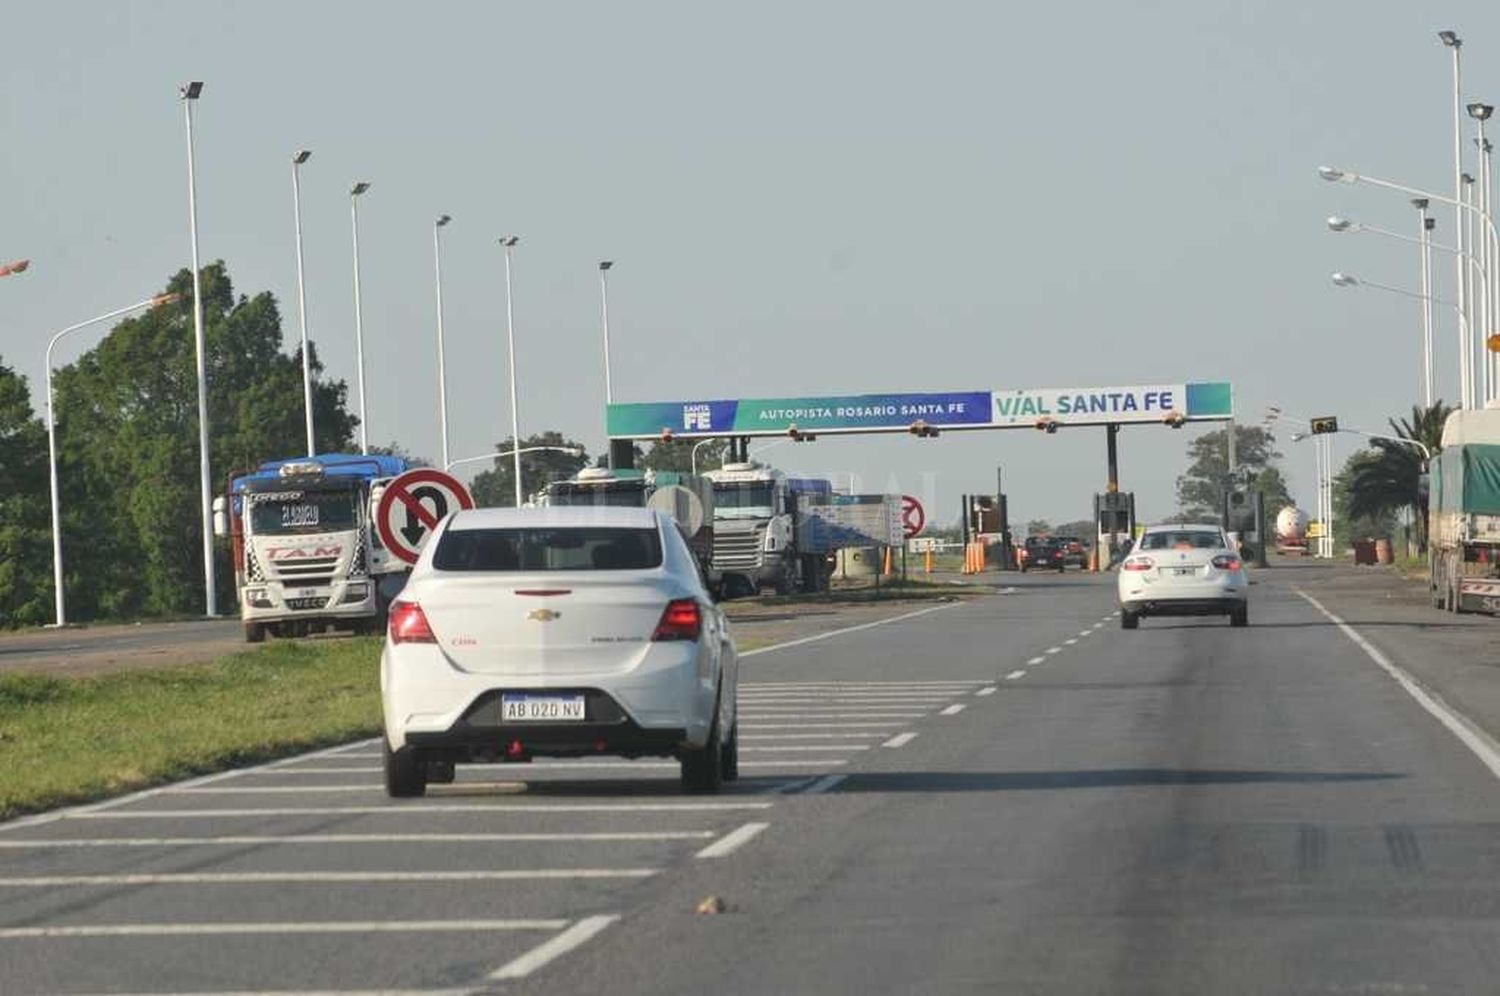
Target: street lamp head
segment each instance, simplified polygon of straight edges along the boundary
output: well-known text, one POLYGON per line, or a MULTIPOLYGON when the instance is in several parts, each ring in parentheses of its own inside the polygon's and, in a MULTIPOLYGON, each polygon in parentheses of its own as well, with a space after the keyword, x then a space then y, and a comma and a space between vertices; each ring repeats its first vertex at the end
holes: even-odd
POLYGON ((1309 434, 1305 433, 1293 433, 1290 437, 1291 441, 1295 442, 1299 442, 1307 438, 1309 434))
POLYGON ((1326 219, 1326 223, 1329 230, 1335 232, 1344 232, 1349 231, 1355 227, 1353 223, 1348 219, 1337 216, 1331 216, 1326 219))
POLYGON ((1344 287, 1356 286, 1359 282, 1357 278, 1351 275, 1340 272, 1336 272, 1331 275, 1331 281, 1335 286, 1344 287))
POLYGON ((1325 180, 1332 182, 1347 182, 1352 183, 1355 179, 1354 175, 1330 166, 1322 166, 1318 168, 1319 176, 1325 180))
POLYGON ((435 227, 440 228, 445 226, 452 220, 450 215, 447 214, 443 214, 437 218, 435 222, 435 227))
POLYGON ((501 237, 498 241, 500 245, 509 248, 515 246, 519 240, 519 236, 510 236, 506 237, 501 237))
POLYGON ((1424 227, 1426 231, 1431 231, 1435 229, 1436 223, 1436 219, 1432 218, 1428 218, 1424 220, 1424 227))
POLYGON ((306 149, 297 151, 292 158, 292 163, 299 165, 304 163, 310 159, 312 152, 306 149))
POLYGON ((1462 46, 1462 41, 1453 30, 1445 30, 1438 32, 1438 36, 1444 45, 1456 49, 1462 46))
POLYGON ((1410 204, 1419 210, 1426 210, 1429 205, 1429 198, 1412 198, 1410 204))
POLYGON ((1465 172, 1461 174, 1461 181, 1466 185, 1471 185, 1475 183, 1475 179, 1472 175, 1465 172))
POLYGON ((598 266, 601 271, 608 271, 614 265, 613 261, 607 260, 599 262, 598 266))
POLYGON ((1494 106, 1478 102, 1473 102, 1466 105, 1466 109, 1469 115, 1477 120, 1482 121, 1488 120, 1494 112, 1494 106))
POLYGON ((151 304, 153 307, 176 303, 183 299, 183 294, 175 292, 159 295, 151 299, 151 304))
POLYGON ((195 100, 199 98, 204 84, 200 81, 193 81, 183 85, 179 89, 181 99, 188 100, 195 100))
POLYGON ((359 181, 354 184, 351 189, 351 196, 358 196, 366 192, 371 187, 371 183, 363 181, 359 181))

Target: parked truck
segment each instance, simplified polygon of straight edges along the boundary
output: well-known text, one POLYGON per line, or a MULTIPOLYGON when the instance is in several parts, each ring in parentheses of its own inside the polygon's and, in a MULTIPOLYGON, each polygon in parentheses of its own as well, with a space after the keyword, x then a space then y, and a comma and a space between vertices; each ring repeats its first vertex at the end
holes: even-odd
POLYGON ((214 500, 215 533, 231 539, 237 596, 247 642, 262 642, 266 635, 299 636, 332 628, 374 633, 383 629, 388 606, 408 567, 383 547, 373 526, 374 509, 386 482, 408 469, 407 460, 398 457, 331 454, 313 457, 267 461, 254 471, 238 472, 230 477, 227 494, 214 500))
POLYGON ((833 490, 828 480, 790 477, 778 470, 747 463, 730 463, 705 475, 713 482, 714 502, 713 573, 729 588, 771 589, 782 595, 796 590, 813 591, 825 589, 831 574, 827 561, 832 550, 815 538, 817 534, 799 526, 811 505, 826 503, 833 490))
POLYGON ((1279 554, 1294 556, 1306 556, 1309 551, 1307 531, 1309 519, 1305 512, 1293 506, 1285 506, 1278 512, 1275 523, 1276 549, 1279 554))
POLYGON ((1429 548, 1430 588, 1433 606, 1456 612, 1500 612, 1500 409, 1454 411, 1444 422, 1440 449, 1429 464, 1429 548))
POLYGON ((602 505, 624 507, 653 507, 671 514, 683 529, 690 545, 713 586, 717 579, 711 576, 714 530, 714 485, 707 477, 670 471, 613 470, 604 468, 585 468, 570 479, 549 483, 543 497, 544 504, 557 506, 602 505))

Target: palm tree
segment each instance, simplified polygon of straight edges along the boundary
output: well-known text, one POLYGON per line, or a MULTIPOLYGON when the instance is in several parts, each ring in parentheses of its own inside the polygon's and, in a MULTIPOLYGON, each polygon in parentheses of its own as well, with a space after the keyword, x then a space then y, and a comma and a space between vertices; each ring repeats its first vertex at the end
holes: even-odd
MULTIPOLYGON (((1420 487, 1420 480, 1426 472, 1426 459, 1418 448, 1391 440, 1371 439, 1371 448, 1351 462, 1347 513, 1351 518, 1363 515, 1375 515, 1412 508, 1418 525, 1419 548, 1425 552, 1427 507, 1425 491, 1420 487)), ((1388 420, 1393 432, 1397 437, 1422 443, 1434 454, 1439 450, 1443 423, 1454 409, 1437 400, 1431 407, 1413 406, 1410 419, 1388 420)))

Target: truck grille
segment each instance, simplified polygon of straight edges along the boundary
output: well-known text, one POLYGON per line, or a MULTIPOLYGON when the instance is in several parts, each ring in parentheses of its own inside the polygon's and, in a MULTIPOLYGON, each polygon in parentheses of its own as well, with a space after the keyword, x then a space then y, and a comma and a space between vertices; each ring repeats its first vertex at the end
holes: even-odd
POLYGON ((338 557, 321 557, 315 558, 299 559, 293 562, 283 562, 274 564, 274 570, 278 579, 305 583, 330 582, 338 563, 338 557))
POLYGON ((308 598, 294 598, 286 600, 286 604, 289 609, 296 611, 321 609, 325 607, 328 601, 327 597, 312 597, 308 598))
POLYGON ((727 533, 718 528, 715 533, 713 547, 713 567, 719 570, 756 569, 762 565, 762 531, 727 533))

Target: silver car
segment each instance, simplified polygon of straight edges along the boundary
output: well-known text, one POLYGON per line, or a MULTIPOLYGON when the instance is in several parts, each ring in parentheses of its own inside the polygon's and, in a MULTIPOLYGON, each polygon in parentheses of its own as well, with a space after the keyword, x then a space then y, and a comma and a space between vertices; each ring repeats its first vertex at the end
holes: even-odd
POLYGON ((1148 527, 1120 566, 1117 582, 1122 629, 1136 629, 1142 616, 1201 615, 1227 615, 1233 627, 1248 626, 1248 578, 1240 556, 1221 527, 1210 524, 1170 524, 1148 527))

